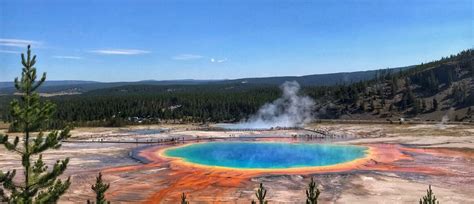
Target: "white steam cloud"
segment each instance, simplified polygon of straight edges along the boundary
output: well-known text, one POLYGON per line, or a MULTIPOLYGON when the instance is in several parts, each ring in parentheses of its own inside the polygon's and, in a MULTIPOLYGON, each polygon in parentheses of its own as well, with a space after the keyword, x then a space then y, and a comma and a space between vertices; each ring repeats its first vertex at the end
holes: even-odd
POLYGON ((227 128, 238 129, 266 129, 278 127, 300 127, 309 122, 313 119, 313 111, 315 103, 310 97, 298 94, 301 86, 295 81, 289 82, 287 81, 280 86, 283 93, 281 97, 270 103, 263 105, 256 114, 241 122, 227 127, 227 128))

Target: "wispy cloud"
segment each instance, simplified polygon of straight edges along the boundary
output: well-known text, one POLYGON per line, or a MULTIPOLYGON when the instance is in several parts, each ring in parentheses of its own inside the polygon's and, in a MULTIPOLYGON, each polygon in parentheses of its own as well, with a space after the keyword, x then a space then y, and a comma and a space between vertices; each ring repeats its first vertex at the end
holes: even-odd
POLYGON ((213 63, 222 63, 227 61, 228 59, 227 58, 219 59, 212 58, 209 60, 213 63))
POLYGON ((19 51, 5 50, 0 50, 0 53, 13 54, 20 54, 20 52, 19 51))
POLYGON ((18 47, 25 47, 28 45, 36 46, 36 47, 42 44, 41 42, 37 41, 30 40, 18 39, 12 39, 0 38, 0 46, 18 47))
POLYGON ((172 57, 173 60, 180 60, 185 61, 192 60, 196 60, 205 58, 206 60, 209 59, 211 63, 222 63, 227 61, 229 59, 225 58, 220 59, 214 58, 210 58, 205 56, 194 54, 181 54, 172 57))
POLYGON ((194 54, 182 54, 174 56, 171 58, 174 60, 195 60, 203 58, 203 56, 194 54))
POLYGON ((76 56, 52 56, 53 58, 60 59, 71 59, 75 60, 82 59, 82 57, 76 56))
POLYGON ((99 54, 108 55, 137 55, 150 53, 149 51, 136 49, 101 49, 99 50, 91 50, 90 52, 99 54))

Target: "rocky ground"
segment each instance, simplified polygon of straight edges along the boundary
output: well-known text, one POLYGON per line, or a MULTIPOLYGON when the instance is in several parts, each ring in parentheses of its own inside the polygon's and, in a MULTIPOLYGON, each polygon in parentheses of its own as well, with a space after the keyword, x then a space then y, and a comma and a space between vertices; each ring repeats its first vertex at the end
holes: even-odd
MULTIPOLYGON (((320 199, 323 203, 415 203, 424 193, 430 183, 436 195, 442 203, 470 203, 474 201, 471 195, 474 184, 474 126, 464 125, 422 125, 374 124, 308 124, 307 129, 323 130, 346 137, 314 141, 347 144, 375 145, 384 144, 394 145, 407 157, 386 165, 378 163, 372 168, 353 169, 340 172, 322 172, 294 174, 258 174, 246 175, 236 172, 218 172, 174 166, 166 162, 151 164, 143 164, 131 158, 129 153, 135 148, 151 146, 140 142, 154 142, 174 138, 193 139, 197 137, 204 138, 231 138, 259 136, 264 137, 284 137, 301 136, 303 141, 305 136, 313 133, 309 131, 295 130, 253 131, 249 132, 243 131, 200 131, 195 125, 168 125, 136 126, 124 128, 78 128, 72 131, 71 142, 65 143, 60 150, 50 151, 42 157, 50 164, 61 158, 70 157, 71 161, 65 176, 72 176, 72 186, 60 203, 83 203, 94 196, 89 186, 94 183, 94 178, 99 171, 104 172, 104 179, 112 184, 108 194, 109 199, 115 203, 153 202, 159 200, 164 203, 174 203, 181 192, 187 192, 191 201, 202 203, 214 202, 247 203, 253 198, 253 191, 261 181, 268 187, 268 199, 273 203, 304 203, 304 191, 310 177, 315 177, 322 192, 320 199), (422 171, 420 167, 434 167, 429 171, 422 171), (124 143, 136 141, 141 143, 124 143), (188 184, 180 186, 183 182, 188 184)), ((19 168, 18 157, 0 147, 0 170, 19 168)))

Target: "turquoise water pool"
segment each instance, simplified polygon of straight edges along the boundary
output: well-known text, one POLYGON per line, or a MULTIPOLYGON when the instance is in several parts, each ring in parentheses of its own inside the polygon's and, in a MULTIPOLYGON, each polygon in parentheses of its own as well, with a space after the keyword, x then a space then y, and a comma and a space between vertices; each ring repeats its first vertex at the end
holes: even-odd
POLYGON ((180 158, 188 162, 203 165, 224 167, 248 169, 252 169, 256 168, 263 169, 274 169, 289 168, 308 167, 327 166, 351 161, 365 156, 367 151, 366 147, 350 145, 311 144, 303 143, 263 142, 210 142, 208 143, 198 143, 165 150, 164 155, 171 157, 180 158))

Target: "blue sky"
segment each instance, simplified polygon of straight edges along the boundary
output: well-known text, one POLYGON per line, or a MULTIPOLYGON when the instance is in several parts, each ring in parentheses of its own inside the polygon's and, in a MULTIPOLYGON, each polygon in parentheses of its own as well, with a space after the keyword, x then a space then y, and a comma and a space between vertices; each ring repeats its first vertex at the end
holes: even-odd
POLYGON ((355 71, 410 65, 433 60, 473 47, 474 11, 473 1, 418 0, 396 1, 363 0, 353 1, 296 1, 192 0, 159 1, 121 0, 0 0, 0 81, 10 81, 20 74, 19 52, 26 50, 26 44, 31 44, 39 59, 36 67, 42 72, 47 72, 50 80, 74 79, 104 81, 124 81, 178 79, 213 79, 294 75, 355 71))

